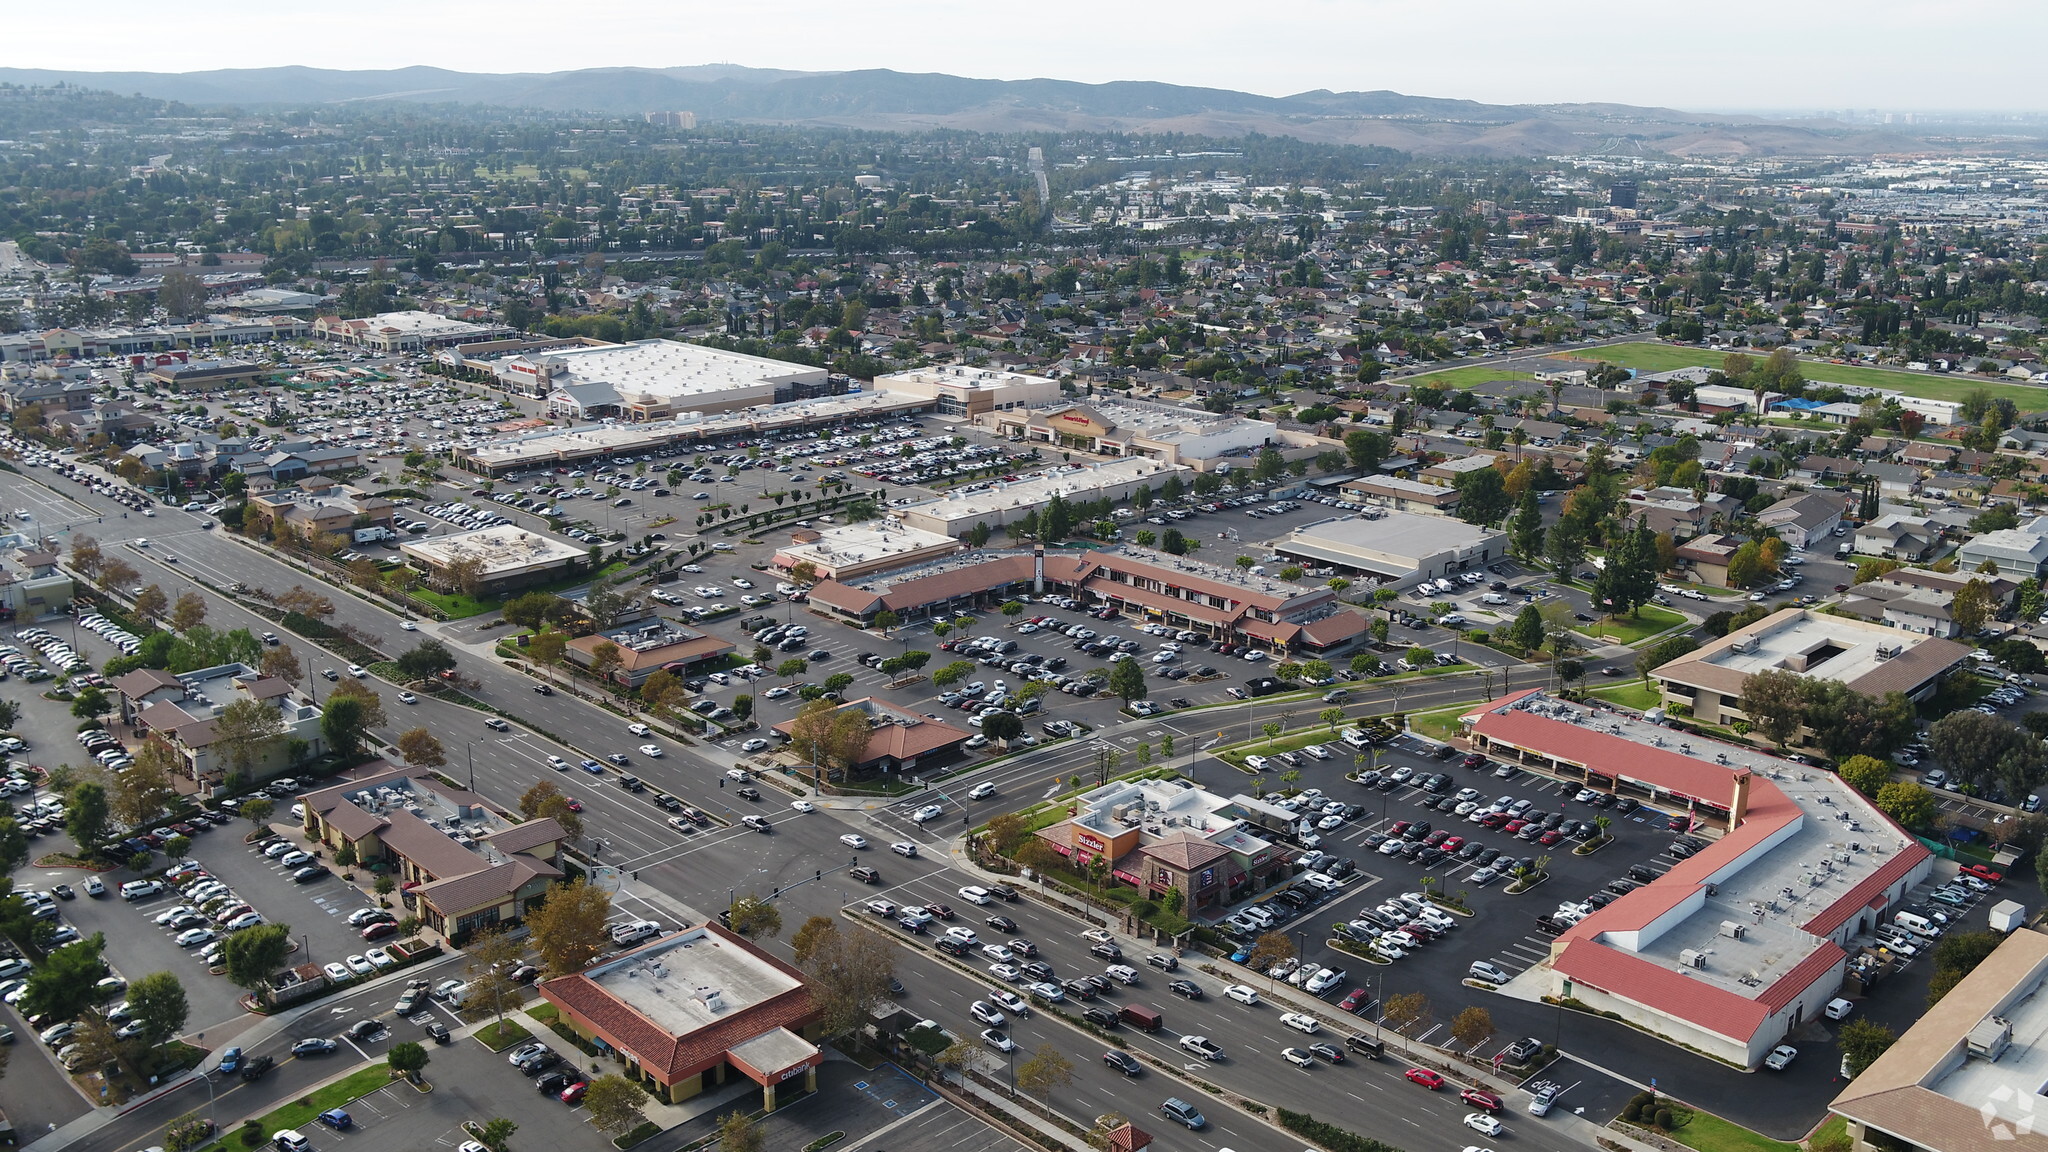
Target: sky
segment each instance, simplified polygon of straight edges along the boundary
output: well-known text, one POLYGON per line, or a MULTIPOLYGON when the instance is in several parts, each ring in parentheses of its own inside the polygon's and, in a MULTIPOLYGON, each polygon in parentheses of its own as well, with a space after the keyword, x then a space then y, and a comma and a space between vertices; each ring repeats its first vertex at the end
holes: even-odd
POLYGON ((2001 63, 1998 45, 2037 45, 2048 37, 2048 5, 2038 0, 1722 0, 1718 3, 1531 4, 1524 0, 1179 0, 1167 5, 1070 0, 1009 4, 954 0, 770 0, 769 4, 696 0, 596 9, 539 0, 354 0, 340 7, 253 0, 100 0, 87 7, 25 2, 10 6, 0 38, 0 66, 96 71, 188 71, 293 64, 353 70, 428 65, 475 72, 540 72, 596 67, 723 63, 812 71, 878 68, 1001 79, 1150 80, 1280 95, 1315 89, 1378 90, 1497 103, 1608 102, 1702 110, 2045 110, 2048 103, 2025 48, 2001 63))

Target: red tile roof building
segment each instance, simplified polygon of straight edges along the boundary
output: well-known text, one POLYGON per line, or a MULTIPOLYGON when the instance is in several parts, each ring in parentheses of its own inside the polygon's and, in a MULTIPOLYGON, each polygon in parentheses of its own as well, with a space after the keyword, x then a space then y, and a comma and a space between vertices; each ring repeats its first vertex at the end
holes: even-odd
POLYGON ((823 1056, 814 1045, 817 1011, 801 973, 722 927, 708 923, 663 937, 602 961, 580 973, 541 982, 539 995, 558 1008, 570 1028, 624 1058, 624 1073, 665 1103, 674 1103, 724 1085, 735 1071, 763 1086, 766 1108, 773 1111, 777 1086, 802 1075, 807 1089, 816 1088, 815 1071, 823 1056))
POLYGON ((1338 602, 1335 590, 1289 582, 1261 573, 1248 573, 1138 548, 1067 553, 977 554, 855 585, 824 580, 811 589, 808 602, 814 612, 864 626, 885 609, 901 619, 940 615, 1025 593, 1058 593, 1117 608, 1123 615, 1281 653, 1293 651, 1312 656, 1350 647, 1367 632, 1364 616, 1338 602))
POLYGON ((1840 986, 1854 939, 1882 921, 1888 907, 1931 871, 1932 853, 1832 774, 1737 746, 1650 725, 1617 712, 1592 710, 1530 690, 1492 701, 1461 718, 1475 744, 1492 756, 1597 790, 1632 797, 1654 812, 1684 813, 1701 835, 1720 830, 1707 846, 1651 881, 1570 925, 1556 940, 1543 974, 1546 993, 1620 1014, 1648 1031, 1751 1068, 1796 1027, 1817 1014, 1840 986))

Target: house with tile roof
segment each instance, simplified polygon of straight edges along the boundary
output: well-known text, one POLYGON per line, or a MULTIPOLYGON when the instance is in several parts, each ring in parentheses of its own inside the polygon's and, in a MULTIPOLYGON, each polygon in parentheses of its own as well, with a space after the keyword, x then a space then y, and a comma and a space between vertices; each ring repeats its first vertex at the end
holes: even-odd
POLYGON ((778 1087, 802 1076, 804 1089, 816 1090, 816 1069, 820 1063, 818 1011, 802 974, 737 934, 709 923, 670 934, 604 959, 581 972, 543 981, 537 989, 576 1034, 602 1045, 624 1061, 623 1073, 664 1103, 677 1103, 717 1089, 741 1075, 762 1087, 765 1111, 774 1111, 778 1087))
POLYGON ((560 855, 568 833, 551 818, 521 819, 495 808, 480 795, 410 771, 376 764, 357 771, 349 781, 304 795, 303 831, 308 839, 335 851, 346 844, 364 867, 379 868, 396 877, 405 910, 459 945, 477 932, 520 921, 528 905, 564 876, 560 855))
MULTIPOLYGON (((1249 808, 1272 808, 1246 796, 1223 797, 1184 779, 1114 781, 1075 799, 1072 816, 1035 834, 1052 850, 1083 865, 1098 859, 1108 861, 1110 878, 1143 890, 1151 899, 1161 899, 1168 890, 1180 889, 1188 913, 1236 903, 1291 877, 1291 853, 1249 808)), ((1285 828, 1292 830, 1292 815, 1274 808, 1285 828)))
POLYGON ((281 679, 264 677, 244 664, 236 663, 174 674, 154 669, 138 669, 112 680, 120 717, 135 734, 160 738, 181 761, 181 774, 199 783, 219 783, 238 768, 233 756, 219 744, 216 722, 229 705, 251 699, 276 710, 279 720, 278 733, 251 751, 246 773, 255 782, 282 774, 302 762, 292 759, 291 748, 303 741, 307 760, 325 753, 326 743, 320 728, 320 710, 311 699, 281 679))
POLYGON ((1620 1016, 1633 1026, 1748 1069, 1801 1026, 1818 1018, 1854 962, 1855 938, 1868 932, 1932 870, 1932 853, 1839 778, 1757 750, 1680 733, 1615 710, 1590 708, 1534 690, 1508 695, 1469 711, 1459 721, 1475 745, 1496 759, 1599 792, 1629 797, 1661 811, 1680 811, 1707 846, 1654 879, 1565 927, 1536 973, 1545 994, 1620 1016))

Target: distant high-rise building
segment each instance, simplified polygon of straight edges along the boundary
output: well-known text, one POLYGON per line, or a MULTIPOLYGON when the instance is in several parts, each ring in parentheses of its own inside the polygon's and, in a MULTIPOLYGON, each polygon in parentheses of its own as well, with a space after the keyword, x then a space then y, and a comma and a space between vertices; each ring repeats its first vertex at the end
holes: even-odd
POLYGON ((1609 205, 1616 208, 1633 209, 1637 207, 1638 188, 1636 182, 1632 181, 1616 181, 1610 185, 1609 205))
POLYGON ((656 111, 643 114, 645 122, 673 128, 692 129, 696 128, 696 119, 694 113, 689 111, 656 111))

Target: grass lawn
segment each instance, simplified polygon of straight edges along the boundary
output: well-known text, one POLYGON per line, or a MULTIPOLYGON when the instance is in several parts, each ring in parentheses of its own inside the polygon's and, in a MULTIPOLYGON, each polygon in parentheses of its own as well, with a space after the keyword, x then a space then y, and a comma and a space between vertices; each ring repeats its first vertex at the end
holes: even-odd
POLYGON ((1621 644, 1634 645, 1649 637, 1686 623, 1686 617, 1672 611, 1653 605, 1643 605, 1635 617, 1605 617, 1580 630, 1621 644))
POLYGON ((474 1036, 494 1052, 501 1051, 515 1044, 523 1042, 531 1038, 531 1032, 515 1020, 508 1019, 500 1023, 496 1022, 479 1028, 474 1036))
POLYGON ((1680 1126, 1673 1135, 1682 1143, 1701 1152, 1798 1152, 1798 1146, 1770 1139, 1758 1133, 1705 1112, 1695 1111, 1690 1121, 1680 1126))
POLYGON ((1846 1118, 1838 1114, 1831 1114, 1828 1119, 1812 1132, 1807 1139, 1808 1146, 1823 1146, 1831 1140, 1838 1141, 1847 1137, 1846 1118))
POLYGON ((1618 705, 1642 711, 1657 706, 1661 698, 1659 691, 1653 686, 1647 686, 1637 679, 1625 683, 1591 690, 1589 694, 1618 705))
MULTIPOLYGON (((1262 734, 1255 740, 1238 744, 1226 749, 1213 750, 1215 755, 1235 767, 1243 768, 1244 757, 1248 755, 1272 756, 1283 751, 1294 751, 1311 744, 1329 744, 1336 740, 1328 726, 1310 717, 1308 726, 1283 733, 1275 739, 1269 740, 1262 734)), ((1288 766, 1283 762, 1273 766, 1278 770, 1286 770, 1288 766)), ((1350 724, 1348 720, 1338 726, 1339 733, 1350 724)))
POLYGON ((1449 708, 1423 713, 1413 713, 1408 716, 1408 724, 1411 729, 1441 741, 1448 741, 1461 735, 1462 731, 1457 719, 1481 701, 1475 701, 1449 708))
MULTIPOLYGON (((1802 359, 1799 366, 1807 379, 1818 382, 1881 388, 1930 399, 1960 401, 1981 387, 1994 397, 2009 397, 2024 411, 2039 408, 2046 393, 2041 387, 2011 384, 1998 379, 1959 374, 1933 374, 1802 359)), ((1649 343, 1629 343, 1565 354, 1559 358, 1606 362, 1650 372, 1693 366, 1719 367, 1726 353, 1704 349, 1649 343)), ((1744 351, 1756 360, 1769 353, 1744 351)))
MULTIPOLYGON (((320 1088, 259 1118, 259 1129, 265 1135, 286 1128, 311 1129, 315 1118, 320 1112, 345 1105, 393 1082, 389 1068, 383 1062, 357 1070, 340 1080, 320 1088)), ((218 1140, 204 1147, 203 1152, 227 1152, 226 1141, 218 1140)))
POLYGON ((1467 388, 1486 382, 1500 380, 1534 380, 1533 373, 1475 365, 1450 368, 1401 379, 1400 383, 1411 386, 1422 383, 1443 385, 1458 388, 1467 388))

